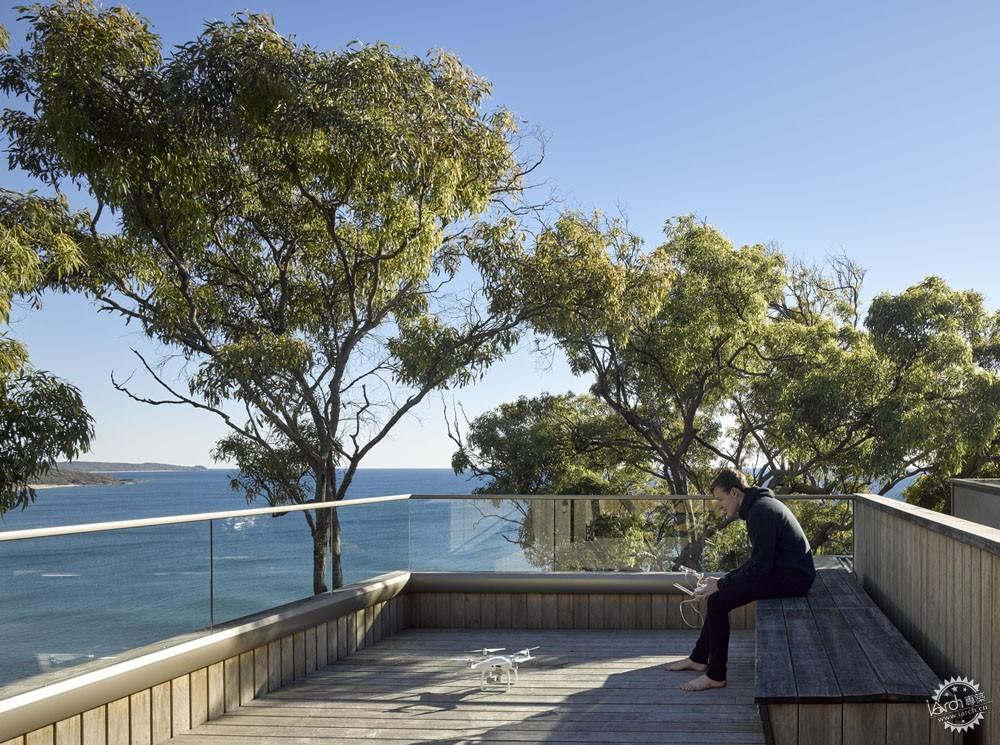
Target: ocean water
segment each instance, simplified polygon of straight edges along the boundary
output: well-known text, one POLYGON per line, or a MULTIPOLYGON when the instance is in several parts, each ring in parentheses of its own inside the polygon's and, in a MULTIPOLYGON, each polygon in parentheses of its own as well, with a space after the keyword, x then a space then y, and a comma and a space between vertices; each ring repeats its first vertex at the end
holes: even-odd
MULTIPOLYGON (((5 542, 0 542, 0 687, 40 675, 47 683, 79 665, 93 666, 126 657, 129 650, 179 636, 202 633, 214 626, 313 595, 312 543, 305 513, 278 514, 5 542)), ((397 570, 531 570, 535 568, 510 533, 517 518, 512 503, 492 504, 485 500, 411 500, 401 502, 341 507, 343 572, 346 585, 397 570)), ((0 520, 0 531, 267 506, 260 502, 251 504, 229 488, 230 473, 225 470, 117 473, 131 483, 38 490, 37 501, 26 510, 7 513, 0 520)), ((366 469, 358 472, 347 498, 411 493, 469 494, 478 482, 454 475, 449 469, 366 469)))

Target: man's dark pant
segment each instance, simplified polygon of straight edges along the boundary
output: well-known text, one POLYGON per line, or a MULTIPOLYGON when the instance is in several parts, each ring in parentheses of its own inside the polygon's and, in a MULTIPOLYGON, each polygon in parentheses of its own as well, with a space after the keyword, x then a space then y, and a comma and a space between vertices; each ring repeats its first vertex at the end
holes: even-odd
POLYGON ((798 573, 777 572, 764 579, 721 589, 709 596, 706 602, 707 615, 694 650, 689 656, 692 661, 708 665, 705 675, 714 680, 721 681, 726 679, 730 628, 728 615, 731 610, 759 599, 801 596, 806 594, 812 585, 813 577, 807 578, 798 573))

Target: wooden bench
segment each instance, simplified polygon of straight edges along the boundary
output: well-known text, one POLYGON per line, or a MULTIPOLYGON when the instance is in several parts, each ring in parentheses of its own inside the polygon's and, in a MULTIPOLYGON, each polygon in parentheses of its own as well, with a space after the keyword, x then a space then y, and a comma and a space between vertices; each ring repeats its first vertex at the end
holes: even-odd
POLYGON ((852 573, 842 569, 820 569, 808 596, 756 601, 756 668, 755 697, 768 741, 774 745, 808 744, 845 745, 897 742, 910 744, 951 743, 954 736, 928 714, 927 702, 941 681, 860 586, 852 573))

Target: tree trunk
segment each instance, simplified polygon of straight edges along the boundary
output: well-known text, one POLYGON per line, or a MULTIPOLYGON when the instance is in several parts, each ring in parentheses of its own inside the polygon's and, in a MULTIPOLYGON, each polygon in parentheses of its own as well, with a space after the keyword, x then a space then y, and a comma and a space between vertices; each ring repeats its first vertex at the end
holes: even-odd
POLYGON ((341 535, 338 510, 334 509, 330 510, 331 516, 330 524, 331 536, 331 558, 333 577, 333 582, 332 586, 334 590, 338 589, 344 585, 341 549, 341 535))
POLYGON ((314 594, 326 593, 328 589, 326 580, 327 554, 327 546, 330 533, 331 514, 336 510, 326 509, 316 509, 315 530, 313 534, 313 582, 314 594))

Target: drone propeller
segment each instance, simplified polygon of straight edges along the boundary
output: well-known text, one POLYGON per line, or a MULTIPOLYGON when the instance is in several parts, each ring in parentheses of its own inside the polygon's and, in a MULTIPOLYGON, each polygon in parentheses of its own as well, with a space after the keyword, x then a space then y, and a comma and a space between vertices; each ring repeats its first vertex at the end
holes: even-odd
POLYGON ((466 652, 470 654, 475 654, 488 655, 497 652, 505 650, 507 648, 481 648, 483 649, 470 650, 466 652))

